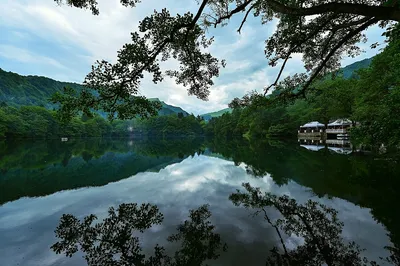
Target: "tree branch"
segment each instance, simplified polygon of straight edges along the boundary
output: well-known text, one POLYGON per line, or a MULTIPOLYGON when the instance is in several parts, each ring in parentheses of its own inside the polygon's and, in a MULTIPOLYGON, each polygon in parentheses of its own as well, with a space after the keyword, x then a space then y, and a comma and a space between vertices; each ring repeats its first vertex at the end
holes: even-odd
POLYGON ((264 96, 266 95, 270 88, 271 88, 277 85, 279 81, 287 62, 290 57, 291 54, 299 47, 307 41, 325 27, 336 15, 332 15, 326 19, 324 23, 321 24, 318 28, 313 31, 303 39, 296 44, 291 47, 288 52, 287 56, 286 56, 282 66, 277 77, 273 83, 265 89, 264 90, 264 96))
POLYGON ((245 23, 250 12, 255 6, 254 3, 247 11, 244 17, 238 30, 237 30, 240 35, 241 31, 241 30, 244 24, 245 23))
POLYGON ((307 8, 300 8, 288 6, 283 4, 276 0, 266 0, 267 4, 273 11, 284 14, 288 15, 299 16, 307 16, 328 13, 332 12, 335 13, 349 14, 360 15, 368 17, 374 17, 379 20, 389 20, 400 21, 400 9, 394 7, 388 6, 372 6, 364 4, 343 3, 335 2, 318 5, 307 8))
POLYGON ((204 10, 204 9, 206 6, 208 2, 208 0, 203 0, 202 4, 201 4, 199 9, 196 15, 191 23, 191 27, 193 27, 197 22, 204 10))
POLYGON ((173 40, 173 35, 178 31, 183 28, 187 28, 187 30, 192 29, 195 25, 200 17, 204 9, 208 2, 208 0, 203 0, 202 4, 201 4, 197 13, 194 18, 191 22, 190 24, 184 24, 174 28, 171 32, 170 36, 164 40, 158 48, 154 51, 152 56, 149 59, 139 70, 135 72, 135 74, 140 73, 150 65, 157 57, 165 47, 165 46, 173 40))
POLYGON ((265 97, 267 93, 271 87, 276 86, 279 81, 280 78, 282 74, 286 64, 289 58, 290 58, 291 52, 289 52, 284 61, 282 65, 279 73, 275 81, 269 86, 264 90, 264 95, 265 97))
POLYGON ((346 28, 359 25, 366 22, 372 18, 369 17, 364 17, 364 18, 354 21, 349 22, 344 24, 337 25, 330 30, 335 31, 336 31, 340 29, 346 28))
POLYGON ((249 0, 238 6, 234 9, 232 10, 227 14, 218 18, 218 20, 214 23, 214 27, 215 27, 223 21, 223 20, 230 19, 231 16, 235 14, 245 10, 245 9, 252 1, 253 0, 249 0))
POLYGON ((310 86, 312 82, 318 75, 323 68, 329 60, 336 52, 339 48, 340 48, 348 41, 359 33, 363 31, 369 27, 370 26, 380 21, 376 18, 373 18, 356 29, 350 32, 345 36, 343 38, 329 53, 314 72, 301 90, 302 93, 310 86))

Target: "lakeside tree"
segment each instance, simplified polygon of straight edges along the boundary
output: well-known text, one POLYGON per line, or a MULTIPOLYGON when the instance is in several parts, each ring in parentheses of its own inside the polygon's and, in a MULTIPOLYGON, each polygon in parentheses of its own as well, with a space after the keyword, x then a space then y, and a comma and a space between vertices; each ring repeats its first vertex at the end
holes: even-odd
MULTIPOLYGON (((146 71, 152 75, 154 83, 162 81, 165 75, 175 78, 176 83, 188 87, 188 93, 207 101, 214 78, 219 76, 219 68, 225 65, 225 61, 216 58, 204 49, 212 44, 213 38, 206 35, 207 28, 227 25, 231 17, 241 15, 243 19, 238 29, 239 34, 250 15, 259 18, 261 23, 265 24, 275 19, 279 21, 276 30, 265 42, 265 55, 271 68, 280 65, 280 71, 274 82, 266 86, 264 90, 265 95, 271 88, 278 86, 283 97, 290 97, 304 94, 316 79, 339 67, 342 56, 355 56, 362 51, 357 43, 366 41, 365 30, 375 24, 385 29, 385 36, 391 36, 400 18, 400 2, 396 0, 347 0, 343 1, 319 0, 201 0, 196 15, 189 12, 174 16, 166 9, 155 11, 140 22, 138 32, 131 33, 132 42, 124 45, 118 52, 117 62, 113 63, 102 60, 97 61, 84 81, 85 89, 78 93, 72 90, 66 90, 64 94, 58 94, 53 97, 53 102, 61 103, 61 112, 66 120, 80 110, 88 114, 92 110, 103 110, 109 113, 110 118, 117 117, 123 119, 154 114, 157 106, 139 95, 139 87, 146 71), (302 53, 306 73, 298 73, 281 81, 281 75, 288 61, 294 53, 302 53), (168 70, 163 73, 160 67, 160 62, 171 58, 177 59, 180 64, 179 70, 168 70)), ((71 6, 91 10, 94 15, 98 15, 100 11, 96 0, 54 0, 59 4, 65 3, 71 6)), ((123 6, 135 7, 141 0, 119 0, 123 6)))

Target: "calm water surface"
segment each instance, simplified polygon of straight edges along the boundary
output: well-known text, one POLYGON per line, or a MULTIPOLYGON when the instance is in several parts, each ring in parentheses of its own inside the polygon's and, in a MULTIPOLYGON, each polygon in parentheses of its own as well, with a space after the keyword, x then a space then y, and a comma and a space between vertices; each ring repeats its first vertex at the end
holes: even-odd
MULTIPOLYGON (((338 210, 340 220, 344 222, 343 237, 349 241, 354 241, 367 250, 362 254, 380 262, 379 257, 389 255, 383 246, 400 244, 400 215, 398 211, 400 167, 396 159, 373 155, 339 154, 337 149, 308 149, 295 143, 251 143, 234 141, 200 140, 161 141, 92 139, 88 140, 73 140, 63 143, 56 141, 0 142, 0 265, 86 265, 80 254, 67 258, 52 252, 49 247, 56 242, 54 231, 62 214, 69 213, 81 218, 92 213, 104 218, 109 207, 131 202, 157 204, 165 218, 162 225, 154 227, 141 239, 145 250, 158 243, 168 248, 167 236, 175 232, 176 226, 187 217, 189 209, 194 209, 205 203, 210 205, 212 220, 222 238, 228 245, 228 251, 214 265, 264 265, 268 250, 279 242, 274 230, 259 217, 252 217, 250 210, 234 206, 228 197, 245 182, 278 195, 287 194, 302 203, 311 198, 338 210)), ((289 247, 294 247, 302 241, 295 237, 288 237, 284 240, 289 247)), ((278 215, 271 210, 271 218, 278 215)))

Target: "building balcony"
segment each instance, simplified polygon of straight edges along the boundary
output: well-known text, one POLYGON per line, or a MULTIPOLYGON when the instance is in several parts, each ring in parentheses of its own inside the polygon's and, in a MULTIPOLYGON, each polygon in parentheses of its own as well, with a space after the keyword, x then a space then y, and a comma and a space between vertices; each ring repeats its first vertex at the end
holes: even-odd
POLYGON ((331 134, 344 134, 348 133, 347 130, 348 129, 326 129, 326 133, 331 134))
POLYGON ((298 132, 298 136, 301 138, 317 137, 321 137, 323 133, 319 132, 298 132))

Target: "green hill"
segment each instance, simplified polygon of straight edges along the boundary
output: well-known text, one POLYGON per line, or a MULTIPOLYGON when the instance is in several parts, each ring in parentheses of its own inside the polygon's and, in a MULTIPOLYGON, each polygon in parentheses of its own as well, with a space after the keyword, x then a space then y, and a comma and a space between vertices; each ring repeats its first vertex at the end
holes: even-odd
POLYGON ((48 108, 52 106, 47 99, 56 92, 61 91, 66 86, 68 86, 78 90, 82 90, 82 85, 74 83, 56 81, 52 79, 39 76, 24 76, 11 72, 6 72, 0 68, 0 102, 4 102, 11 106, 30 105, 44 106, 48 108))
MULTIPOLYGON (((60 92, 66 85, 77 90, 81 90, 83 86, 77 83, 61 82, 46 77, 36 76, 23 76, 16 73, 4 71, 0 67, 0 103, 3 102, 11 106, 17 106, 30 105, 43 106, 47 108, 51 108, 54 106, 47 100, 56 92, 60 92)), ((189 115, 186 111, 179 107, 169 105, 162 101, 156 98, 152 98, 151 101, 158 101, 162 104, 162 108, 159 112, 159 115, 166 115, 182 113, 186 116, 189 115)))
POLYGON ((373 58, 369 58, 367 59, 361 60, 342 68, 341 70, 343 71, 343 77, 346 79, 352 78, 356 71, 360 69, 369 67, 369 66, 371 63, 373 58))
POLYGON ((215 112, 208 113, 200 115, 204 119, 208 121, 209 120, 210 120, 215 117, 219 117, 223 115, 223 114, 228 112, 231 113, 232 111, 232 109, 230 108, 226 108, 215 112))

